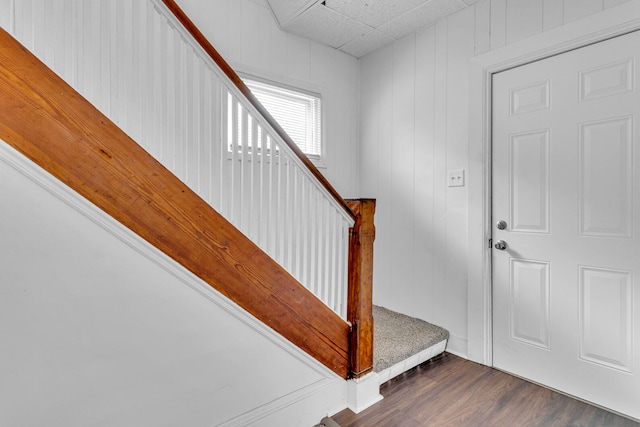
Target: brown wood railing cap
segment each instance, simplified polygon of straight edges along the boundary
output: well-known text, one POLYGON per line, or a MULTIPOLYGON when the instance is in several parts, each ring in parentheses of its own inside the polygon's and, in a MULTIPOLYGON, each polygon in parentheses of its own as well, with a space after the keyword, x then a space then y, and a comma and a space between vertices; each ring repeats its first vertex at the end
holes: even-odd
POLYGON ((349 198, 344 200, 347 202, 371 202, 375 203, 376 202, 376 198, 349 198))

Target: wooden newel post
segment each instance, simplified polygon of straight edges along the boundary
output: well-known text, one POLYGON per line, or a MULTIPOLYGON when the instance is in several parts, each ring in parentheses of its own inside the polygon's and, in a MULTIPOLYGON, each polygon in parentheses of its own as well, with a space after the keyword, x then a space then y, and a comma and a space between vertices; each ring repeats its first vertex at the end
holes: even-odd
POLYGON ((348 277, 349 286, 348 293, 347 318, 352 325, 350 344, 350 359, 351 364, 350 373, 350 378, 359 378, 373 371, 373 336, 372 293, 373 259, 373 247, 375 236, 374 216, 376 203, 375 199, 359 199, 346 201, 356 216, 356 222, 350 232, 348 277))

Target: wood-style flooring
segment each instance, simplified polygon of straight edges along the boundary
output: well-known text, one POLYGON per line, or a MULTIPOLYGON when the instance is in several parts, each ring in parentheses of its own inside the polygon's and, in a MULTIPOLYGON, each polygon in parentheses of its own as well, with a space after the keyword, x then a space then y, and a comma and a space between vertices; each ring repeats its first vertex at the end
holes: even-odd
POLYGON ((392 427, 445 426, 501 427, 534 426, 596 426, 601 427, 636 426, 640 424, 620 416, 502 372, 447 353, 443 354, 422 364, 382 385, 380 390, 385 399, 357 415, 347 409, 331 417, 343 427, 372 426, 392 427))

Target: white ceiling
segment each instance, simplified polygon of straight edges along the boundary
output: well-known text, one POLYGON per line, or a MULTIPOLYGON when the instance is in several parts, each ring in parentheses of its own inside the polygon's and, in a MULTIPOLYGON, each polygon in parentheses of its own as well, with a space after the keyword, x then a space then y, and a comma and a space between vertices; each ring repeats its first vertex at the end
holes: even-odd
POLYGON ((340 50, 357 58, 405 36, 421 28, 429 26, 447 16, 481 0, 267 0, 280 27, 284 30, 319 42, 340 50))

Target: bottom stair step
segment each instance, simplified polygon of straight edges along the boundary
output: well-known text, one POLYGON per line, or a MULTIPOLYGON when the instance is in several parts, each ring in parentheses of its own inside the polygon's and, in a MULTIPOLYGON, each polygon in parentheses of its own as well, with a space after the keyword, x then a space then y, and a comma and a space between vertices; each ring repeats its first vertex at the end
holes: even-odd
POLYGON ((422 320, 389 310, 383 307, 373 306, 374 328, 374 370, 378 375, 380 384, 385 382, 424 362, 444 352, 449 335, 449 332, 445 329, 422 320))

